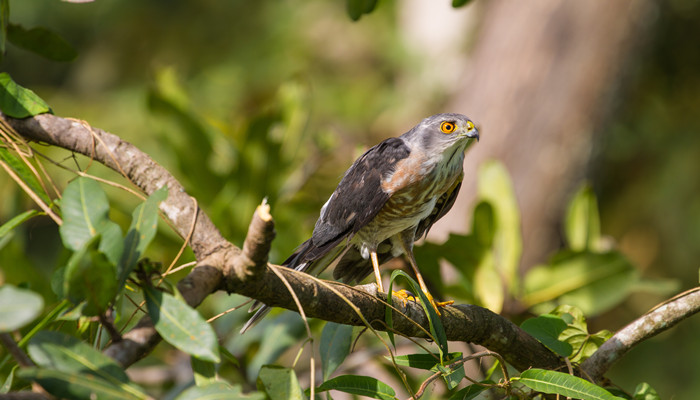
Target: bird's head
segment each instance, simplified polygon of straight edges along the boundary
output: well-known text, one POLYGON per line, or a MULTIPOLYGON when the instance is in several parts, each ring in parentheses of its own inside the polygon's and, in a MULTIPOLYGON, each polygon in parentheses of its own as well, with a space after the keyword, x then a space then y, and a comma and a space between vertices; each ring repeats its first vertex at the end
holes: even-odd
POLYGON ((441 152, 458 145, 463 150, 467 145, 470 139, 474 139, 479 140, 479 133, 473 122, 467 117, 461 114, 453 113, 441 113, 426 118, 403 136, 410 143, 417 144, 424 150, 441 152))

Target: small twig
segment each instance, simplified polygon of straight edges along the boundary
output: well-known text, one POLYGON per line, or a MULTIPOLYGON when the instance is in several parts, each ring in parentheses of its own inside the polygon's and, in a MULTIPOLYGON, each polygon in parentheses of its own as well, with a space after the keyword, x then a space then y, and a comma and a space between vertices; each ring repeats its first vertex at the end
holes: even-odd
POLYGON ((107 315, 108 313, 111 314, 110 309, 104 313, 99 314, 99 320, 102 325, 106 330, 110 336, 112 342, 115 343, 121 341, 122 337, 120 333, 113 324, 113 318, 107 315))
POLYGON ((0 333, 0 341, 3 345, 17 362, 21 367, 31 367, 36 365, 33 362, 21 348, 17 344, 14 340, 9 333, 0 333))

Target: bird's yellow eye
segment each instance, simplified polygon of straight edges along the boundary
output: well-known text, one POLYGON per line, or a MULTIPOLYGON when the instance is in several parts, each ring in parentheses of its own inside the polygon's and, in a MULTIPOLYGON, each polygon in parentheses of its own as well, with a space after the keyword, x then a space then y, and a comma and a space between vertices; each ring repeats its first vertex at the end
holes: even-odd
POLYGON ((454 123, 445 121, 447 122, 441 122, 440 128, 443 133, 449 134, 454 132, 456 128, 456 126, 454 123))
POLYGON ((473 130, 475 127, 473 123, 471 122, 473 121, 467 121, 467 122, 466 126, 467 130, 473 130))

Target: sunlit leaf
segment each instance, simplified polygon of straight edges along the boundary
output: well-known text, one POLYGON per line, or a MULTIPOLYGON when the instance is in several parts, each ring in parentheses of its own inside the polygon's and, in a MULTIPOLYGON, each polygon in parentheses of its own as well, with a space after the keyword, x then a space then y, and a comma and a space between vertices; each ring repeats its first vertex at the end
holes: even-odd
POLYGON ((276 366, 265 365, 261 369, 258 378, 258 389, 263 391, 272 399, 301 400, 306 398, 303 392, 293 369, 276 366))
POLYGON ((564 373, 539 369, 530 369, 522 372, 521 376, 515 380, 524 384, 535 391, 551 394, 556 394, 577 399, 586 400, 615 400, 619 399, 603 388, 581 378, 564 373))
POLYGON ((651 387, 648 383, 645 382, 638 384, 636 388, 633 396, 633 400, 660 400, 660 397, 653 387, 651 387))
POLYGON ((501 163, 494 161, 483 164, 479 169, 478 186, 479 199, 490 203, 493 208, 495 219, 495 232, 493 242, 493 262, 507 289, 512 292, 517 287, 518 273, 518 268, 522 251, 522 244, 519 208, 515 196, 513 186, 507 171, 501 163))
POLYGON ((474 295, 480 301, 481 305, 496 313, 500 313, 502 309, 505 298, 504 288, 501 277, 495 267, 494 262, 494 255, 492 251, 484 252, 474 275, 474 295))
POLYGON ((201 360, 195 357, 190 357, 191 366, 194 374, 194 379, 196 386, 203 387, 215 382, 217 379, 216 366, 213 362, 201 360))
POLYGON ((9 284, 3 284, 0 288, 0 332, 8 332, 18 329, 32 321, 42 312, 44 302, 41 296, 29 290, 21 289, 9 284))
POLYGON ((0 74, 0 110, 7 115, 14 118, 24 118, 43 113, 51 112, 49 106, 38 96, 32 91, 22 87, 15 83, 7 73, 4 72, 0 74))
POLYGON ((122 387, 113 384, 94 375, 88 374, 82 374, 78 372, 66 372, 57 370, 40 368, 25 368, 18 371, 18 376, 27 380, 32 380, 37 382, 52 395, 62 398, 81 400, 104 399, 126 400, 133 399, 145 399, 149 397, 146 394, 124 391, 122 387))
POLYGON ((325 382, 317 388, 317 392, 321 392, 331 390, 337 390, 342 392, 354 394, 382 400, 395 400, 396 393, 390 386, 373 377, 352 375, 341 375, 325 382))
POLYGON ((0 394, 4 394, 9 392, 12 386, 12 384, 14 380, 14 376, 15 370, 19 369, 19 365, 15 365, 10 371, 2 385, 0 387, 0 394))
POLYGON ((351 348, 352 341, 353 327, 348 325, 339 324, 331 322, 327 322, 324 327, 322 332, 320 344, 320 348, 323 377, 324 381, 337 369, 349 353, 351 348))
POLYGON ((152 287, 145 287, 144 292, 148 309, 156 330, 162 337, 166 341, 177 348, 193 356, 206 361, 219 362, 218 344, 216 336, 211 325, 204 320, 198 312, 182 301, 167 293, 162 292, 152 287))
POLYGON ((531 318, 523 322, 520 327, 550 349, 563 357, 571 356, 573 349, 572 345, 559 339, 560 334, 566 330, 568 326, 566 322, 561 318, 557 316, 549 314, 544 314, 535 318, 531 318))
POLYGON ((7 34, 7 39, 15 45, 42 56, 50 60, 55 61, 67 62, 73 60, 77 57, 78 53, 67 41, 57 34, 43 27, 38 27, 27 29, 19 25, 13 24, 9 24, 7 34))
POLYGON ((526 275, 524 284, 525 294, 522 299, 525 304, 532 305, 557 299, 563 303, 575 305, 583 310, 585 314, 590 315, 602 312, 618 303, 628 295, 634 284, 639 278, 637 272, 627 259, 618 252, 598 253, 582 252, 584 253, 569 253, 555 259, 551 264, 532 268, 526 275))
POLYGON ((584 185, 579 189, 570 203, 567 211, 565 224, 567 240, 570 248, 575 251, 594 250, 600 250, 600 222, 595 194, 590 186, 584 185))

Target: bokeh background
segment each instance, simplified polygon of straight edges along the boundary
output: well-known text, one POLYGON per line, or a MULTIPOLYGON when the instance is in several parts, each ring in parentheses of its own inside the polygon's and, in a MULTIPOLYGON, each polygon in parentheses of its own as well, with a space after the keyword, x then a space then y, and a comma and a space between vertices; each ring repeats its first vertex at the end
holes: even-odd
MULTIPOLYGON (((467 154, 465 182, 456 208, 431 233, 429 240, 440 243, 450 232, 467 233, 474 201, 477 167, 489 159, 501 160, 511 175, 522 216, 523 250, 521 272, 543 262, 562 245, 562 219, 566 204, 582 181, 589 181, 598 197, 603 233, 631 260, 643 276, 673 289, 635 292, 616 308, 590 318, 591 330, 620 328, 674 292, 697 286, 700 262, 700 0, 585 2, 544 1, 534 2, 476 1, 455 10, 447 0, 382 1, 375 11, 355 22, 347 16, 345 1, 127 1, 105 0, 82 4, 34 0, 10 0, 10 21, 27 27, 44 26, 58 33, 78 50, 78 59, 68 63, 53 62, 10 45, 0 67, 22 85, 38 92, 59 116, 79 118, 134 143, 172 171, 230 240, 241 244, 253 208, 266 196, 272 205, 278 233, 271 260, 280 262, 311 232, 319 209, 353 159, 379 140, 402 133, 427 116, 437 112, 460 112, 471 116, 482 132, 482 141, 467 154)), ((632 350, 607 376, 630 391, 640 381, 648 381, 664 398, 691 399, 700 389, 700 320, 695 317, 632 350)), ((35 218, 0 248, 1 282, 30 282, 50 299, 49 279, 52 270, 65 259, 53 224, 35 218)), ((241 380, 253 378, 255 367, 286 353, 276 348, 261 356, 257 349, 268 349, 259 337, 237 338, 231 333, 229 347, 242 361, 241 380)), ((0 221, 6 221, 30 203, 7 177, 0 175, 0 221)), ((182 242, 164 227, 148 256, 159 261, 171 260, 182 242)), ((112 218, 126 226, 136 198, 112 189, 112 218)), ((239 303, 240 298, 216 294, 202 308, 215 312, 239 303)), ((216 322, 221 335, 236 331, 244 315, 235 313, 216 322)), ((74 163, 69 154, 53 149, 42 150, 63 163, 74 163)), ((347 368, 360 368, 367 359, 356 356, 347 368)), ((98 166, 90 166, 95 173, 119 179, 98 166)), ((518 309, 517 304, 506 304, 505 312, 518 309)))

